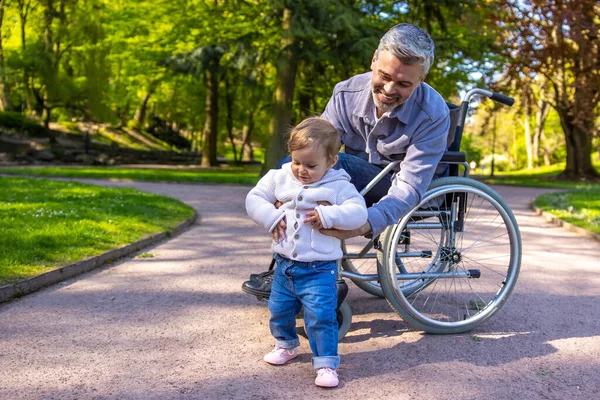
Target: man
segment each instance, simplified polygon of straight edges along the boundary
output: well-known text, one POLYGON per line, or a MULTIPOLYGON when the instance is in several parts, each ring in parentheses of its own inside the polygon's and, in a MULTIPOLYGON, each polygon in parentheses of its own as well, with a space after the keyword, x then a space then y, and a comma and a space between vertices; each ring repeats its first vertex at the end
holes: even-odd
MULTIPOLYGON (((434 44, 428 33, 411 24, 398 24, 389 30, 382 38, 371 63, 371 72, 355 76, 346 81, 337 84, 322 116, 329 121, 340 131, 345 148, 345 154, 341 154, 338 165, 349 173, 355 185, 359 191, 397 154, 406 153, 400 169, 384 179, 366 195, 369 214, 368 220, 363 227, 353 231, 328 230, 323 233, 344 239, 372 232, 375 236, 382 232, 386 226, 395 223, 419 202, 430 183, 445 149, 450 125, 449 110, 443 98, 430 86, 424 82, 434 57, 434 44)), ((437 175, 444 175, 445 167, 440 167, 437 175)))
MULTIPOLYGON (((388 226, 397 222, 420 201, 435 174, 442 177, 446 172, 447 166, 438 164, 446 148, 450 123, 449 110, 443 98, 430 86, 423 82, 434 60, 434 44, 429 34, 415 25, 402 23, 391 28, 382 38, 372 60, 370 72, 358 75, 337 84, 322 116, 333 124, 340 133, 344 149, 335 168, 344 168, 349 174, 354 185, 360 191, 390 162, 392 156, 405 153, 405 157, 399 168, 382 179, 364 198, 368 207, 368 221, 359 229, 347 231, 333 229, 321 230, 322 233, 342 239, 373 233, 374 238, 388 226)), ((251 275, 251 280, 244 283, 243 288, 247 293, 268 295, 270 287, 270 274, 251 275)))

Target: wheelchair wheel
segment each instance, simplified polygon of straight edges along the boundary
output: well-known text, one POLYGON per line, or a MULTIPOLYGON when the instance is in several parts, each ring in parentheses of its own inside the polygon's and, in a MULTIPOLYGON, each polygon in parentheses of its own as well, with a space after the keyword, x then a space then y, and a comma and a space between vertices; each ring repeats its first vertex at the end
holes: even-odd
MULTIPOLYGON (((338 331, 338 341, 344 338, 348 332, 350 328, 352 320, 352 313, 349 304, 344 300, 337 311, 338 331)), ((302 311, 297 314, 296 318, 299 322, 296 328, 298 334, 306 338, 307 334, 303 322, 302 311)))
POLYGON ((501 196, 484 184, 468 178, 458 177, 448 177, 434 181, 419 205, 401 220, 399 224, 387 228, 381 239, 382 247, 379 270, 382 289, 389 304, 404 320, 418 329, 437 334, 460 333, 470 330, 487 320, 503 306, 517 282, 521 259, 521 241, 518 227, 512 212, 501 196))
MULTIPOLYGON (((378 251, 374 248, 370 248, 364 256, 359 258, 356 255, 360 253, 365 247, 369 245, 370 240, 361 236, 342 241, 342 248, 344 255, 342 262, 342 270, 361 275, 378 274, 378 260, 377 255, 378 251), (347 257, 352 253, 356 256, 347 257)), ((384 296, 381 286, 378 280, 368 281, 350 278, 359 288, 372 295, 383 298, 384 296)))

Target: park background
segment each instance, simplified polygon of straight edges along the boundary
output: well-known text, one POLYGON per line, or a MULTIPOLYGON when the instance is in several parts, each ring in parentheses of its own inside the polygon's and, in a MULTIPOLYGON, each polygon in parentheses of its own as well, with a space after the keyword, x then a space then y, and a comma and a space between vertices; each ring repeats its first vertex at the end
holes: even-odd
MULTIPOLYGON (((545 196, 536 202, 539 207, 593 232, 600 233, 599 159, 600 135, 600 6, 597 1, 334 1, 216 1, 0 0, 0 160, 5 174, 93 177, 252 184, 284 155, 283 138, 289 127, 307 116, 321 113, 337 82, 368 70, 380 36, 397 22, 413 22, 430 32, 436 44, 436 60, 426 80, 450 102, 459 103, 461 95, 473 87, 489 88, 516 98, 513 108, 494 105, 490 100, 475 104, 461 147, 480 175, 489 182, 566 188, 573 191, 545 196)), ((174 227, 193 211, 164 199, 151 200, 134 192, 106 192, 70 183, 2 177, 2 198, 0 283, 12 282, 174 227)))

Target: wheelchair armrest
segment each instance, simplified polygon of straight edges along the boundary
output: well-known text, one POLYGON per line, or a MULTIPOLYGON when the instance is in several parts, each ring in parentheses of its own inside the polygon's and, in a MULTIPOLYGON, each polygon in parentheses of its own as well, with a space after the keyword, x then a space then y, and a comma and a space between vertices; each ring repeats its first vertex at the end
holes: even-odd
POLYGON ((445 151, 440 161, 440 163, 454 163, 458 164, 466 162, 466 155, 464 152, 454 151, 445 151))
MULTIPOLYGON (((440 162, 443 163, 454 163, 458 164, 466 162, 466 155, 464 152, 456 151, 445 151, 440 162)), ((402 153, 390 156, 388 157, 393 161, 401 161, 405 159, 406 153, 402 153)))

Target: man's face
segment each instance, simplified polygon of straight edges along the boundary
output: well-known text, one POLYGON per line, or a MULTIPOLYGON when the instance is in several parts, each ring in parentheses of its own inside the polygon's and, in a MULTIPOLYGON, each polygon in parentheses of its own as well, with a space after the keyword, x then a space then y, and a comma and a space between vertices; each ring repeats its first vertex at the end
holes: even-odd
POLYGON ((423 81, 425 77, 421 77, 422 68, 422 64, 404 64, 389 51, 381 51, 374 56, 372 61, 371 68, 373 72, 371 84, 373 97, 377 110, 377 116, 380 117, 385 112, 392 111, 407 100, 413 92, 423 81))

